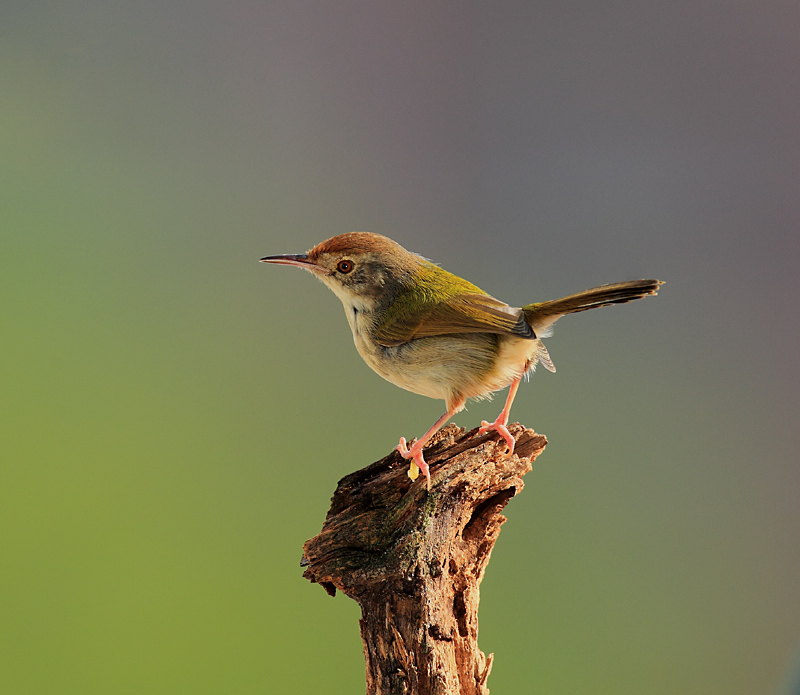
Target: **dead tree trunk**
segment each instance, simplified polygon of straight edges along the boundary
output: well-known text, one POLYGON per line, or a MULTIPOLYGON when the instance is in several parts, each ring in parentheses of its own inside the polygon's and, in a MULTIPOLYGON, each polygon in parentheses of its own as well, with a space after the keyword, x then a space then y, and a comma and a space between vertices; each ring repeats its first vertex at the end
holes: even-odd
POLYGON ((337 588, 358 602, 363 610, 360 624, 366 662, 367 695, 488 695, 487 680, 494 655, 487 656, 477 647, 479 586, 504 519, 500 511, 523 487, 522 477, 546 445, 546 438, 516 424, 509 427, 517 442, 514 456, 504 457, 505 443, 494 433, 478 437, 450 424, 437 435, 424 453, 431 466, 432 490, 427 492, 423 476, 412 484, 406 474, 408 463, 395 452, 375 463, 340 480, 321 533, 304 544, 305 577, 322 585, 333 596, 337 588))

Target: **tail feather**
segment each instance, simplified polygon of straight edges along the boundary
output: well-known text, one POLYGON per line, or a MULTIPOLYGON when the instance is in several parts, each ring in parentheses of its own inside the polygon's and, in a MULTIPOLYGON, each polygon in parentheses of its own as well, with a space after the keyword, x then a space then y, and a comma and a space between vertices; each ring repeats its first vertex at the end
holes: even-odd
POLYGON ((550 326, 562 316, 608 305, 625 303, 648 296, 657 294, 657 289, 664 283, 658 280, 650 279, 623 282, 600 286, 559 299, 545 302, 531 304, 523 307, 526 322, 531 325, 538 337, 546 337, 550 326))

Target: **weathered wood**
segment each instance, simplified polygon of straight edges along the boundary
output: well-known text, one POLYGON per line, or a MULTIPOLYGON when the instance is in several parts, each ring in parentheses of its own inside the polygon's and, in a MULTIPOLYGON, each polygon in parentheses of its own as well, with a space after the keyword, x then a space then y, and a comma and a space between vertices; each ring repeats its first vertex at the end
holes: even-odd
POLYGON ((366 662, 367 695, 488 695, 487 679, 494 655, 487 656, 477 647, 479 586, 504 519, 500 511, 523 487, 522 477, 546 445, 546 438, 516 424, 508 427, 517 441, 514 456, 504 457, 505 443, 493 432, 481 437, 450 424, 438 433, 424 453, 431 467, 432 489, 427 491, 423 475, 413 484, 407 477, 408 464, 396 452, 340 480, 321 533, 304 544, 305 577, 322 585, 333 596, 338 588, 359 603, 363 612, 360 624, 366 662))

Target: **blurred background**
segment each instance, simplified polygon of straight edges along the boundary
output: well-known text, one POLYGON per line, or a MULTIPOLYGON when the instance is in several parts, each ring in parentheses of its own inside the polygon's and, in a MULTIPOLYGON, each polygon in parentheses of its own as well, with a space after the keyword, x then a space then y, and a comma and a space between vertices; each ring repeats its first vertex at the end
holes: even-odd
MULTIPOLYGON (((565 318, 547 344, 559 373, 540 372, 521 388, 511 417, 547 435, 550 444, 507 509, 508 519, 482 586, 480 647, 497 655, 489 685, 494 693, 647 695, 789 693, 800 647, 800 472, 798 444, 800 243, 800 10, 795 2, 572 0, 497 3, 320 1, 132 2, 5 0, 0 7, 0 409, 0 691, 11 694, 358 693, 365 687, 356 603, 341 595, 333 599, 301 577, 301 544, 319 531, 338 478, 387 454, 400 438, 424 433, 444 406, 386 383, 361 363, 338 300, 305 272, 257 263, 266 254, 301 252, 335 234, 355 230, 382 232, 514 305, 550 299, 603 283, 649 276, 668 281, 658 298, 565 318)), ((456 424, 472 428, 501 409, 505 393, 457 415, 456 424)))

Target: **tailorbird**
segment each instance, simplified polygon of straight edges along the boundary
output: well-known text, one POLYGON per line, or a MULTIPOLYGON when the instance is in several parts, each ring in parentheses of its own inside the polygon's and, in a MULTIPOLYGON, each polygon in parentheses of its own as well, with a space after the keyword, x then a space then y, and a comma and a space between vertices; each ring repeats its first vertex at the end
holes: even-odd
POLYGON ((343 304, 357 350, 366 363, 384 379, 411 392, 446 401, 446 412, 410 448, 402 436, 396 449, 404 459, 411 460, 408 475, 414 481, 422 470, 430 490, 430 472, 422 451, 428 440, 455 414, 463 409, 467 399, 481 399, 509 385, 506 404, 494 423, 482 421, 479 434, 494 430, 507 442, 507 456, 513 453, 515 441, 507 428, 510 409, 523 375, 533 372, 538 362, 553 373, 556 369, 541 339, 551 336, 553 324, 564 315, 655 295, 662 282, 654 279, 629 281, 605 285, 555 300, 514 307, 496 299, 474 285, 380 234, 354 232, 333 236, 304 254, 267 256, 261 262, 296 266, 308 270, 332 290, 343 304))

